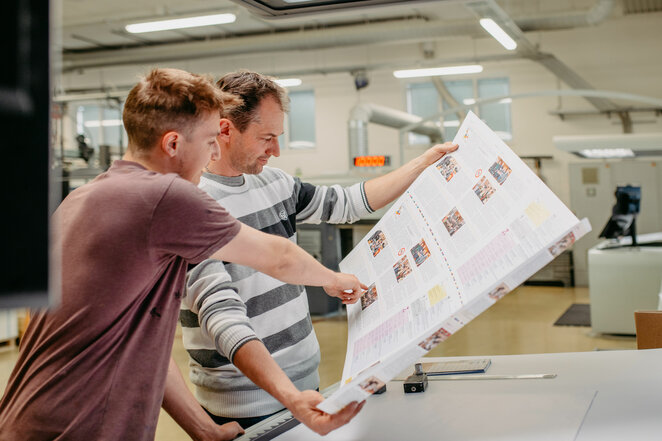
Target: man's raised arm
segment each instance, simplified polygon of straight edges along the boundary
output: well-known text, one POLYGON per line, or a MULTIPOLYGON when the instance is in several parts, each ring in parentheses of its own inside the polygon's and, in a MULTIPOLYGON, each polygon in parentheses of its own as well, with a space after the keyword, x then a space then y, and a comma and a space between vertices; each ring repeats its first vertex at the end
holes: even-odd
POLYGON ((397 169, 385 175, 370 180, 365 182, 364 188, 367 199, 370 206, 373 210, 378 210, 394 200, 402 194, 426 168, 440 159, 447 153, 455 151, 459 146, 450 142, 442 144, 438 144, 430 148, 425 152, 397 169))

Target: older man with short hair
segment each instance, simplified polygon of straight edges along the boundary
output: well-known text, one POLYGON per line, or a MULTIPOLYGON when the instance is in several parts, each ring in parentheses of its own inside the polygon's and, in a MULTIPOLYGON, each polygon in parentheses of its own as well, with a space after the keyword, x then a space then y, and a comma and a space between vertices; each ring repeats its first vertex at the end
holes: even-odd
MULTIPOLYGON (((319 387, 318 366, 320 362, 319 345, 313 329, 304 287, 280 282, 251 269, 234 264, 207 260, 189 272, 186 298, 182 305, 181 318, 184 344, 190 355, 191 376, 197 399, 214 420, 221 424, 234 420, 247 427, 286 407, 301 421, 314 430, 324 434, 319 422, 329 417, 314 406, 322 400, 321 394, 313 391, 319 387)), ((386 205, 402 194, 423 170, 457 147, 450 143, 435 146, 403 166, 383 176, 345 188, 338 186, 314 186, 275 168, 267 167, 269 157, 281 155, 277 137, 282 134, 284 114, 288 109, 288 93, 271 78, 251 71, 240 71, 225 75, 217 83, 219 89, 240 98, 243 104, 224 111, 218 139, 221 147, 221 159, 212 161, 201 179, 200 187, 243 223, 265 232, 282 236, 296 242, 296 223, 351 223, 386 205)))

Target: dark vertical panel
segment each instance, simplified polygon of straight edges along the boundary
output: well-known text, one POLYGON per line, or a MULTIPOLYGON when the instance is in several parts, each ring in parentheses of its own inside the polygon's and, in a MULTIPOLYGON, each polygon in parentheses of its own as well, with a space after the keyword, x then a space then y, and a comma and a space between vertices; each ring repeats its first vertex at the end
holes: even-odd
POLYGON ((2 280, 0 280, 0 307, 45 305, 48 300, 49 265, 48 246, 50 143, 50 116, 49 0, 3 0, 0 4, 1 17, 0 36, 2 43, 3 66, 0 70, 0 124, 2 128, 2 158, 0 176, 0 204, 3 220, 1 252, 2 280))

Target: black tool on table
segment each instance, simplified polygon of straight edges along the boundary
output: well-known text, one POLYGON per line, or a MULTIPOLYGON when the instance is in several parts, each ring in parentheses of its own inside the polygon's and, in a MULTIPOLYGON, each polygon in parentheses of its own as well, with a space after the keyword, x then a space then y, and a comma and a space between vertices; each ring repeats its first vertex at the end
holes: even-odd
POLYGON ((409 376, 404 382, 404 393, 411 393, 424 392, 428 385, 428 381, 427 374, 423 372, 421 363, 415 363, 415 370, 414 374, 409 376))

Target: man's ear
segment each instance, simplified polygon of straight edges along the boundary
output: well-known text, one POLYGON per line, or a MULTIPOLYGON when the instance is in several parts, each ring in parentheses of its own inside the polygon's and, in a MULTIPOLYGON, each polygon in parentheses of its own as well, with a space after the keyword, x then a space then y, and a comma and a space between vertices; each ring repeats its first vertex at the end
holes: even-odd
POLYGON ((180 141, 180 136, 177 132, 171 131, 164 134, 161 140, 160 148, 168 157, 173 158, 177 155, 179 145, 180 141))
POLYGON ((233 123, 229 119, 225 118, 221 118, 220 123, 220 133, 218 137, 219 143, 223 143, 228 144, 230 141, 231 131, 236 129, 233 123))

